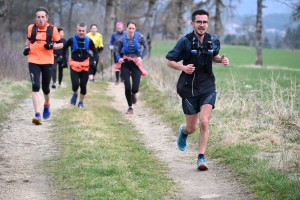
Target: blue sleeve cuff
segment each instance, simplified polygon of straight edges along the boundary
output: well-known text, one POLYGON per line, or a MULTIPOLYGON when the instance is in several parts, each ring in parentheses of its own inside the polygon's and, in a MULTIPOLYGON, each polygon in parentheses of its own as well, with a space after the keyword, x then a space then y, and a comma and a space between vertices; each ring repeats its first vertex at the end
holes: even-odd
POLYGON ((117 62, 122 58, 119 56, 117 57, 116 58, 116 62, 117 62))

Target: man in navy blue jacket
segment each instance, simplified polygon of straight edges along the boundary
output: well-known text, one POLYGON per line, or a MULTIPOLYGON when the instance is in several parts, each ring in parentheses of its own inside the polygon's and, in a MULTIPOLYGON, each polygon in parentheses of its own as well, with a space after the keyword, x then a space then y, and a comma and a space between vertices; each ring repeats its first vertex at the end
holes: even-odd
POLYGON ((223 55, 222 58, 219 54, 220 44, 217 35, 205 33, 208 27, 208 21, 209 13, 204 10, 195 10, 192 15, 192 20, 191 24, 194 31, 179 40, 176 45, 167 55, 167 65, 171 68, 182 71, 177 84, 177 92, 182 99, 182 105, 183 111, 186 117, 186 123, 180 126, 177 142, 178 148, 183 151, 187 148, 187 137, 195 131, 197 127, 197 121, 199 115, 200 130, 198 159, 197 164, 197 168, 200 170, 207 170, 208 168, 204 154, 206 150, 209 134, 209 120, 212 110, 214 107, 216 98, 215 77, 212 70, 212 62, 221 63, 225 66, 229 66, 229 59, 223 55), (183 63, 177 63, 183 59, 183 63))

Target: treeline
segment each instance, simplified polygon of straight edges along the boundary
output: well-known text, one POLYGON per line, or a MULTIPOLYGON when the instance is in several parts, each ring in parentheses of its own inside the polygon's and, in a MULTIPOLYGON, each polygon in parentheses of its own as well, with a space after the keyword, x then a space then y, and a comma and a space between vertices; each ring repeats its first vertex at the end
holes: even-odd
MULTIPOLYGON (((264 36, 262 42, 262 48, 272 48, 283 49, 281 48, 288 49, 300 49, 300 25, 297 26, 299 27, 293 28, 288 28, 286 31, 284 36, 277 34, 276 34, 272 37, 268 36, 264 36)), ((225 35, 224 40, 224 44, 233 45, 254 46, 255 46, 255 36, 254 32, 246 35, 242 35, 238 36, 234 34, 231 34, 225 35)))
MULTIPOLYGON (((87 0, 85 1, 77 0, 0 0, 0 23, 4 25, 0 30, 0 34, 14 39, 19 39, 23 41, 26 37, 27 26, 34 21, 36 7, 41 6, 47 7, 49 11, 49 22, 64 28, 66 37, 69 37, 75 33, 76 24, 83 22, 89 25, 93 23, 97 24, 104 39, 104 45, 108 45, 111 33, 115 30, 115 23, 118 21, 126 22, 132 20, 137 23, 137 31, 142 33, 151 40, 154 37, 162 39, 177 39, 183 35, 190 21, 191 15, 191 11, 201 8, 208 10, 210 14, 209 27, 208 32, 217 34, 221 40, 225 39, 226 42, 230 41, 234 36, 230 39, 224 35, 224 25, 222 21, 223 17, 233 17, 235 12, 235 7, 244 0, 146 0, 142 1, 136 0, 87 0)), ((252 38, 238 38, 233 44, 254 45, 258 45, 257 50, 269 45, 268 40, 262 36, 262 12, 264 0, 257 0, 257 6, 256 21, 254 27, 256 31, 252 38)), ((281 4, 289 4, 294 10, 291 16, 295 20, 299 20, 300 2, 292 3, 296 1, 290 0, 286 0, 281 4)), ((282 43, 288 47, 295 48, 295 38, 291 39, 298 29, 296 30, 288 30, 286 37, 282 43)), ((106 47, 105 51, 109 51, 106 47)))

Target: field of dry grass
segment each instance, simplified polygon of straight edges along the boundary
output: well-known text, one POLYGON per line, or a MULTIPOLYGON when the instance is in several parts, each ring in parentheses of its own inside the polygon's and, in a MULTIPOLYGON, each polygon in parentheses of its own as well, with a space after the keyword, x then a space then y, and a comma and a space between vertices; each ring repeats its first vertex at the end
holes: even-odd
MULTIPOLYGON (((255 149, 250 155, 249 159, 264 163, 264 172, 266 176, 272 176, 270 172, 277 172, 290 181, 294 183, 298 188, 300 185, 300 121, 299 117, 300 109, 300 83, 299 79, 300 75, 298 69, 278 66, 276 68, 267 65, 262 68, 254 68, 249 65, 238 65, 225 68, 220 65, 214 65, 214 72, 216 77, 217 91, 217 98, 216 107, 213 111, 210 122, 211 130, 211 135, 208 153, 212 154, 218 151, 223 151, 236 145, 241 144, 249 145, 255 149)), ((181 108, 181 102, 176 92, 176 85, 180 72, 167 67, 166 60, 163 56, 149 59, 145 61, 147 70, 149 71, 148 84, 154 87, 164 95, 166 104, 166 109, 173 109, 174 115, 183 114, 181 108)), ((194 134, 192 138, 194 143, 197 143, 198 138, 198 134, 194 134)), ((176 124, 183 123, 182 118, 176 124)), ((295 199, 292 197, 284 197, 288 199, 295 199)), ((242 162, 240 168, 244 168, 242 162)), ((261 179, 262 182, 269 179, 261 179)))

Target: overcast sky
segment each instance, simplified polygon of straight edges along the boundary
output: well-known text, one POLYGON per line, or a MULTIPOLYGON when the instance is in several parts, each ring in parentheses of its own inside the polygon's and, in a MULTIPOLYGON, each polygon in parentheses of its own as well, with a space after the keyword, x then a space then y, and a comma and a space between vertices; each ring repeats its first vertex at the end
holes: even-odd
MULTIPOLYGON (((263 9, 263 15, 271 14, 274 13, 291 13, 292 11, 292 9, 286 5, 279 3, 275 0, 264 0, 262 4, 268 7, 264 8, 263 9)), ((257 8, 257 1, 255 0, 241 0, 241 3, 237 4, 236 12, 241 15, 245 14, 249 15, 256 14, 257 8)), ((284 2, 288 2, 284 0, 280 0, 284 2)), ((293 0, 293 2, 296 2, 298 0, 293 0)))

